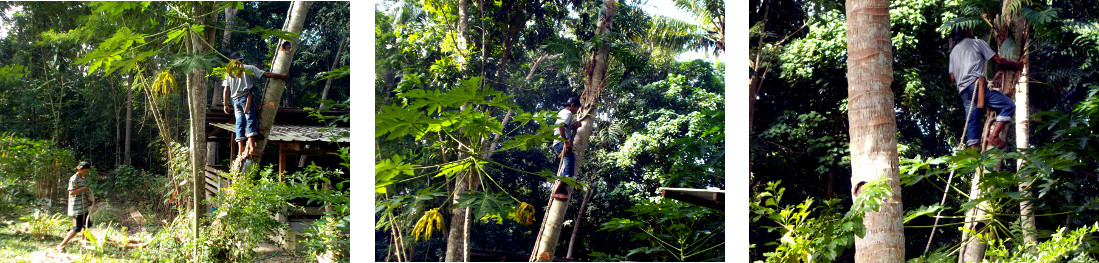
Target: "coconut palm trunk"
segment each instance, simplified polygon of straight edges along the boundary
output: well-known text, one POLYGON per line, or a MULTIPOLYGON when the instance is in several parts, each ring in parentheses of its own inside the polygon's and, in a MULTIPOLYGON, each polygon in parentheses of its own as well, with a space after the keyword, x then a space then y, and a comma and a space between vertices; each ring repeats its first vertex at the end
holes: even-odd
POLYGON ((855 262, 904 262, 904 241, 902 215, 901 189, 899 184, 894 95, 890 87, 892 80, 892 47, 890 35, 889 0, 847 0, 846 5, 847 23, 848 75, 848 113, 850 125, 852 178, 852 196, 860 194, 859 185, 887 177, 892 196, 882 201, 879 212, 867 212, 864 219, 865 236, 855 238, 855 262))

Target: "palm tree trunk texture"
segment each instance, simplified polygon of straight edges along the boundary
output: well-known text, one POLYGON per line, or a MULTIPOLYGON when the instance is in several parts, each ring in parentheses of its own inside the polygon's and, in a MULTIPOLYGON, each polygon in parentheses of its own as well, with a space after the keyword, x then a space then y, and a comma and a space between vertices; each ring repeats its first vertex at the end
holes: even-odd
MULTIPOLYGON (((852 189, 857 189, 859 184, 871 182, 883 177, 888 179, 891 196, 883 200, 879 212, 867 212, 864 219, 865 235, 861 238, 855 237, 855 262, 904 262, 905 248, 902 219, 903 213, 898 165, 894 95, 890 87, 892 80, 892 47, 890 35, 889 0, 848 0, 846 4, 847 30, 849 100, 848 113, 850 125, 852 177, 852 189)), ((853 190, 852 195, 860 194, 857 190, 853 190)))
MULTIPOLYGON (((580 98, 581 106, 577 116, 582 124, 573 138, 575 161, 573 176, 577 177, 580 173, 579 168, 584 162, 591 135, 593 132, 594 116, 600 96, 606 84, 605 76, 609 65, 609 47, 604 46, 592 51, 589 62, 585 66, 585 88, 580 98)), ((539 234, 538 241, 532 251, 538 261, 551 261, 553 257, 563 221, 568 204, 567 200, 552 199, 544 228, 539 234)), ((600 18, 594 34, 598 35, 609 33, 616 8, 615 0, 607 0, 604 7, 605 12, 600 18)))

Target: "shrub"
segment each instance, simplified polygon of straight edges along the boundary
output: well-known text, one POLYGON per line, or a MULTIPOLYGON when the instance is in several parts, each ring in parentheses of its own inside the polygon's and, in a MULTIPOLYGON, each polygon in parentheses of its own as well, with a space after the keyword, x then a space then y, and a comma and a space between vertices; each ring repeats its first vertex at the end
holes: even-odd
POLYGON ((233 193, 220 195, 215 199, 220 205, 215 213, 206 214, 211 222, 209 229, 208 239, 204 244, 208 249, 212 260, 218 262, 235 262, 254 261, 256 254, 253 250, 261 242, 269 241, 269 236, 278 236, 281 230, 286 230, 289 226, 275 219, 275 214, 281 211, 285 208, 290 189, 285 183, 277 181, 273 170, 270 166, 260 173, 260 177, 254 180, 247 175, 236 179, 232 185, 233 193))
POLYGON ((21 217, 20 220, 26 220, 22 228, 33 235, 38 237, 41 239, 60 230, 70 223, 69 218, 60 214, 45 215, 37 213, 31 217, 21 217))

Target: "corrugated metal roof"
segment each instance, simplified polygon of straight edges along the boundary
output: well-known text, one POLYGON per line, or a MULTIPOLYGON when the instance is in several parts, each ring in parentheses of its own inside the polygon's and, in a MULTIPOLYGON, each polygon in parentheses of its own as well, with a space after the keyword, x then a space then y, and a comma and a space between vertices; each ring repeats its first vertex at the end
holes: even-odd
MULTIPOLYGON (((337 134, 344 132, 349 132, 349 128, 345 127, 301 126, 303 125, 274 125, 271 130, 267 140, 272 141, 299 142, 328 142, 331 136, 337 134), (326 129, 324 132, 320 129, 326 129)), ((210 123, 210 125, 235 133, 235 124, 229 123, 210 123)), ((337 142, 350 142, 350 137, 341 137, 337 142)))

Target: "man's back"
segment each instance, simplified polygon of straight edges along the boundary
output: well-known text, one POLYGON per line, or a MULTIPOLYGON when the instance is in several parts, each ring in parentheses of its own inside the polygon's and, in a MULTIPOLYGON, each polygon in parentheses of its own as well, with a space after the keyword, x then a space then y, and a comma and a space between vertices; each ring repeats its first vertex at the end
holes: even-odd
POLYGON ((955 45, 950 54, 949 67, 949 73, 953 74, 959 93, 971 84, 975 82, 979 77, 984 75, 985 69, 985 62, 997 54, 982 40, 971 38, 964 38, 955 45))
POLYGON ((252 65, 241 65, 241 72, 239 77, 232 74, 226 74, 224 79, 225 83, 223 85, 229 87, 231 96, 229 98, 238 98, 247 95, 251 88, 257 83, 258 79, 266 72, 252 65))

